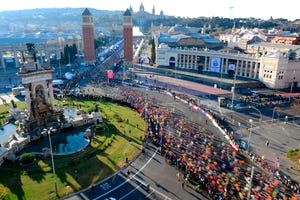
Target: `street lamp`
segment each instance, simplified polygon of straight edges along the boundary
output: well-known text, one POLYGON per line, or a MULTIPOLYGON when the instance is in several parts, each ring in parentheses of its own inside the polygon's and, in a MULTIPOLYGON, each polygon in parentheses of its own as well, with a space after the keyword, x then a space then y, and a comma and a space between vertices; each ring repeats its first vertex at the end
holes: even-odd
POLYGON ((54 127, 50 127, 48 131, 47 130, 49 140, 50 148, 51 159, 53 172, 54 178, 54 184, 55 190, 55 194, 58 195, 57 186, 56 177, 55 168, 53 155, 52 146, 51 138, 50 133, 52 132, 53 128, 54 127))
POLYGON ((248 108, 252 108, 257 111, 259 112, 260 116, 259 121, 262 121, 262 114, 260 110, 254 106, 248 106, 248 108))
POLYGON ((249 124, 250 122, 251 128, 249 130, 249 135, 247 141, 247 153, 249 153, 250 140, 252 132, 253 122, 253 120, 251 119, 249 119, 249 124))
POLYGON ((290 90, 289 103, 291 101, 291 97, 294 83, 295 77, 295 69, 293 72, 293 79, 291 79, 291 85, 290 90))
POLYGON ((251 176, 249 182, 249 189, 247 199, 250 200, 251 200, 251 196, 252 184, 254 174, 255 168, 253 165, 251 171, 251 176))
POLYGON ((235 75, 234 73, 233 87, 231 88, 232 96, 231 108, 233 109, 234 98, 235 92, 236 78, 236 74, 237 74, 234 70, 235 75))
POLYGON ((288 120, 288 116, 285 116, 285 124, 287 124, 288 120))
POLYGON ((59 78, 61 79, 62 78, 62 74, 61 67, 60 60, 58 61, 59 67, 59 78))
MULTIPOLYGON (((280 109, 279 107, 275 107, 273 108, 272 119, 272 124, 274 119, 275 110, 280 109)), ((278 112, 277 114, 277 115, 279 119, 278 112)))
POLYGON ((222 88, 222 78, 223 70, 223 66, 221 66, 221 70, 220 77, 219 85, 220 89, 219 87, 220 91, 222 88))

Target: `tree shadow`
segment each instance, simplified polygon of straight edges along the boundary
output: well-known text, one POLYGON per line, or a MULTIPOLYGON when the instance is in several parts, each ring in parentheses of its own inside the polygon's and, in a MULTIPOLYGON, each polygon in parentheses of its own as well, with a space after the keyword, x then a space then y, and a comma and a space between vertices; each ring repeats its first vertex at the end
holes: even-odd
MULTIPOLYGON (((23 183, 22 184, 21 177, 22 173, 15 170, 6 168, 4 162, 3 166, 0 167, 0 174, 1 172, 0 180, 0 184, 9 189, 10 191, 9 193, 11 193, 17 196, 17 199, 25 199, 25 194, 22 187, 23 183)), ((8 191, 7 193, 4 195, 8 194, 8 191)))
POLYGON ((38 162, 39 158, 37 158, 35 162, 31 164, 24 166, 25 165, 20 165, 18 161, 13 162, 9 161, 5 161, 0 168, 0 172, 1 174, 0 178, 0 182, 3 186, 8 188, 9 189, 11 194, 17 195, 17 199, 26 199, 24 190, 23 189, 24 179, 22 182, 22 176, 26 176, 30 178, 33 181, 37 183, 41 183, 45 178, 46 172, 43 172, 42 168, 38 165, 38 162))

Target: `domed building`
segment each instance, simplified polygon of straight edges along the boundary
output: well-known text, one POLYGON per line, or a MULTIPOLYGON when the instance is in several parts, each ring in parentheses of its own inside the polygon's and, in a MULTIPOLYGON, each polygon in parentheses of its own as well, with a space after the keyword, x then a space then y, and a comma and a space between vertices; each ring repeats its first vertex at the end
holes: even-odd
POLYGON ((158 19, 165 18, 166 16, 165 17, 162 10, 159 15, 156 15, 155 12, 155 6, 153 6, 151 13, 146 11, 144 6, 143 3, 141 3, 138 11, 136 12, 135 13, 130 5, 130 7, 129 9, 132 14, 133 12, 133 19, 134 25, 136 25, 139 27, 140 31, 144 33, 149 25, 152 24, 152 21, 158 19))

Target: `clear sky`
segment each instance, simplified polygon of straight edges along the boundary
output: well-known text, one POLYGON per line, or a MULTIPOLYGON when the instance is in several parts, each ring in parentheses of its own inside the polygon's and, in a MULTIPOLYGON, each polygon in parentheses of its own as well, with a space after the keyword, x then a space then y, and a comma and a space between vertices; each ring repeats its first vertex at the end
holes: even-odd
POLYGON ((211 17, 216 16, 229 18, 230 17, 235 18, 244 17, 246 18, 251 17, 265 19, 269 19, 271 15, 274 18, 285 18, 291 20, 300 19, 300 14, 299 10, 300 0, 295 0, 275 1, 273 0, 0 0, 0 11, 11 10, 17 10, 37 8, 49 8, 80 7, 94 8, 102 10, 119 10, 123 11, 131 5, 134 11, 138 11, 142 2, 146 12, 152 12, 153 5, 155 8, 156 14, 159 14, 161 10, 167 15, 186 17, 201 17, 199 16, 211 17))

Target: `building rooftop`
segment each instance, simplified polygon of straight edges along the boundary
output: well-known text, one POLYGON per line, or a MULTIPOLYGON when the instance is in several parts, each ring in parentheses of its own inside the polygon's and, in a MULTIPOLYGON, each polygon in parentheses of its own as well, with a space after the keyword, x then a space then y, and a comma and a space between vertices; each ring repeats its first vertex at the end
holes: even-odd
POLYGON ((89 8, 85 8, 84 13, 83 11, 82 16, 92 16, 92 15, 88 9, 89 8))
POLYGON ((132 16, 131 11, 130 13, 129 9, 126 9, 126 10, 123 15, 124 16, 132 16))
MULTIPOLYGON (((182 41, 182 39, 187 40, 185 41, 195 39, 199 42, 197 42, 194 40, 193 40, 195 47, 204 42, 205 44, 205 45, 214 44, 221 44, 221 42, 219 39, 213 38, 207 35, 197 33, 195 34, 189 34, 191 35, 184 34, 170 35, 165 33, 161 33, 158 38, 158 42, 160 43, 164 43, 169 45, 176 46, 176 43, 178 43, 182 41), (202 40, 203 42, 201 42, 202 40)), ((190 44, 185 44, 188 46, 190 46, 190 44)))

